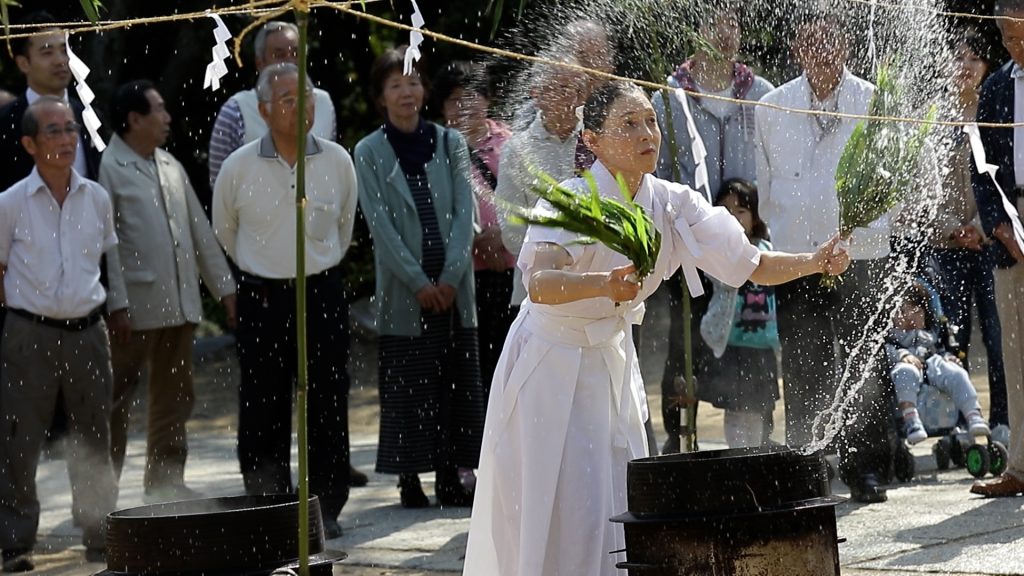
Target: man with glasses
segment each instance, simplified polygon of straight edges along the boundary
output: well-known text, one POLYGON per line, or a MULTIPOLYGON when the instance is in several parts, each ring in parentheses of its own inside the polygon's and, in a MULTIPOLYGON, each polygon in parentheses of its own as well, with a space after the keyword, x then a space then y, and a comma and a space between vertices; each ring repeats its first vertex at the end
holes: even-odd
POLYGON ((247 494, 283 493, 292 491, 290 464, 292 400, 297 369, 296 336, 296 224, 295 203, 297 162, 304 162, 306 187, 305 218, 305 257, 307 288, 307 311, 310 490, 319 497, 327 538, 342 535, 337 518, 348 497, 350 466, 347 410, 349 382, 346 366, 349 346, 348 305, 344 293, 340 263, 351 242, 357 199, 356 175, 352 159, 342 146, 309 133, 315 111, 310 81, 306 81, 306 124, 299 127, 297 101, 299 94, 298 67, 285 63, 265 67, 258 80, 259 110, 270 132, 234 152, 225 162, 214 186, 212 214, 214 231, 238 270, 238 317, 236 334, 241 375, 239 395, 238 454, 247 494), (306 135, 305 158, 298 158, 298 136, 306 135))
POLYGON ((3 301, 8 308, 0 353, 4 368, 0 385, 0 543, 4 572, 21 572, 34 570, 31 554, 36 538, 40 510, 35 481, 40 451, 47 428, 57 407, 58 392, 63 392, 65 413, 69 424, 68 467, 73 498, 73 514, 83 530, 83 540, 89 561, 101 560, 105 546, 104 521, 117 502, 117 487, 109 452, 109 425, 112 379, 109 341, 102 313, 107 294, 100 282, 100 256, 117 244, 109 195, 97 184, 80 176, 73 167, 79 142, 79 129, 70 106, 57 96, 43 96, 27 108, 22 121, 22 144, 36 164, 30 174, 0 195, 0 273, 3 301))
MULTIPOLYGON (((100 153, 93 145, 87 131, 81 128, 84 106, 68 88, 72 79, 64 31, 55 26, 57 20, 47 12, 39 11, 28 15, 19 23, 37 27, 38 36, 11 39, 10 45, 17 69, 25 76, 27 89, 14 100, 0 109, 0 157, 3 167, 0 171, 0 190, 5 190, 29 174, 33 167, 33 160, 21 145, 21 122, 26 109, 41 96, 48 95, 62 99, 72 107, 79 129, 74 166, 79 175, 93 180, 97 179, 100 153)), ((59 457, 63 452, 62 439, 68 428, 60 409, 49 429, 46 446, 49 457, 59 457)), ((115 331, 127 326, 127 316, 119 315, 109 319, 109 326, 115 331)), ((0 323, 5 312, 0 306, 0 323)), ((58 402, 64 402, 60 396, 58 402)))
MULTIPOLYGON (((224 160, 239 147, 262 137, 267 131, 267 126, 260 113, 258 97, 255 88, 238 92, 229 98, 219 112, 212 130, 209 151, 209 175, 211 188, 213 187, 224 160)), ((293 23, 272 21, 264 25, 256 35, 253 46, 256 70, 258 74, 268 66, 280 63, 296 64, 298 57, 298 29, 293 23)), ((328 93, 320 89, 314 89, 316 114, 312 132, 315 136, 331 141, 335 140, 336 128, 334 106, 328 93)))

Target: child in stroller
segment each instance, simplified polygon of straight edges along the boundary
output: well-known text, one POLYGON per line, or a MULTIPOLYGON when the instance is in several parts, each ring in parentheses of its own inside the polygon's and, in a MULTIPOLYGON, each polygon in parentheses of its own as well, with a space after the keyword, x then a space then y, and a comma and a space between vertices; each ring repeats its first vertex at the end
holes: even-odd
POLYGON ((898 405, 902 414, 906 440, 912 446, 929 437, 918 412, 918 400, 925 382, 948 396, 965 419, 969 435, 973 437, 988 437, 992 432, 982 415, 977 393, 957 355, 944 344, 942 336, 947 332, 945 321, 930 303, 928 283, 920 277, 909 288, 901 305, 896 311, 892 328, 885 338, 885 348, 890 364, 890 375, 896 391, 898 405))

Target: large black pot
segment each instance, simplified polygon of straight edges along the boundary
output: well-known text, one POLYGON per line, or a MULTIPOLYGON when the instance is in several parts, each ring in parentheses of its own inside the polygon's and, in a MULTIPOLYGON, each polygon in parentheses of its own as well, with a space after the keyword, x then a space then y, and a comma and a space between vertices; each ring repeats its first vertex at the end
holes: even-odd
MULTIPOLYGON (((280 568, 298 566, 298 498, 294 495, 276 495, 225 497, 165 503, 115 511, 108 516, 107 541, 107 569, 96 576, 139 575, 182 576, 265 576, 280 568)), ((318 500, 315 496, 310 499, 309 512, 310 537, 309 542, 311 575, 331 575, 333 563, 346 557, 344 553, 325 550, 323 526, 318 500)))
POLYGON ((628 464, 627 479, 628 512, 611 519, 624 524, 627 560, 618 566, 629 570, 630 576, 702 576, 710 574, 725 576, 820 576, 839 573, 834 505, 841 500, 830 493, 826 464, 817 456, 799 454, 782 446, 669 455, 635 460, 628 464))

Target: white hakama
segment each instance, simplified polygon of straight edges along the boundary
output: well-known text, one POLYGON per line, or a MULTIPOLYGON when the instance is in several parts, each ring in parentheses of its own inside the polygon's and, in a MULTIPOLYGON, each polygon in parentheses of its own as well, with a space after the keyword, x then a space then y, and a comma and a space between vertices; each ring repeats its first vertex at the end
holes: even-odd
MULTIPOLYGON (((494 377, 487 412, 479 472, 464 570, 464 576, 616 576, 615 562, 624 560, 624 554, 610 554, 624 548, 623 529, 608 518, 626 511, 626 465, 630 460, 649 456, 644 421, 648 418, 647 403, 633 344, 631 326, 642 321, 645 300, 681 265, 692 293, 701 294, 697 268, 736 288, 746 281, 759 262, 759 249, 749 244, 741 226, 725 209, 714 207, 690 188, 646 175, 634 200, 645 208, 664 238, 654 272, 645 280, 636 300, 617 306, 608 298, 593 298, 557 306, 524 302, 507 338, 494 377)), ((572 256, 571 272, 605 272, 629 264, 628 259, 600 244, 577 245, 578 236, 563 230, 531 226, 518 262, 529 279, 538 245, 550 242, 562 246, 572 256)), ((598 162, 591 169, 602 196, 622 198, 614 177, 598 162)), ((586 191, 585 181, 576 178, 565 185, 586 191)))

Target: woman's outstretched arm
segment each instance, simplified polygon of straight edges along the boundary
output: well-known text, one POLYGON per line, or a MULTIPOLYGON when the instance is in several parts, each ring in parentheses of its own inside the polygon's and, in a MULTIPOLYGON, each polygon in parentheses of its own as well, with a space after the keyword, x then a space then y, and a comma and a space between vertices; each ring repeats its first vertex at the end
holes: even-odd
POLYGON ((762 252, 760 256, 760 262, 750 277, 750 281, 763 285, 778 285, 805 276, 820 273, 827 273, 833 275, 838 275, 845 271, 850 263, 850 258, 845 249, 835 250, 836 243, 840 240, 837 236, 818 248, 817 252, 795 254, 780 252, 762 252))

